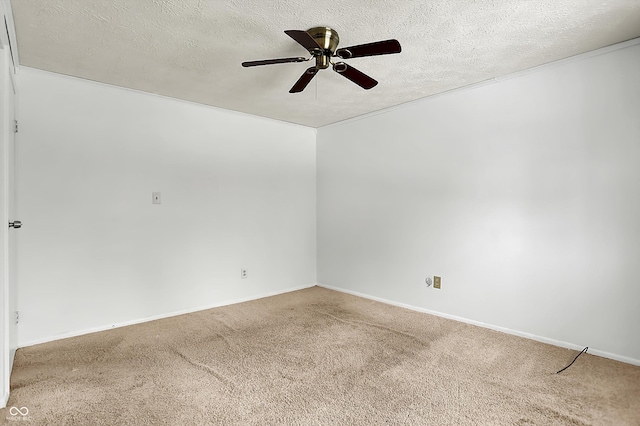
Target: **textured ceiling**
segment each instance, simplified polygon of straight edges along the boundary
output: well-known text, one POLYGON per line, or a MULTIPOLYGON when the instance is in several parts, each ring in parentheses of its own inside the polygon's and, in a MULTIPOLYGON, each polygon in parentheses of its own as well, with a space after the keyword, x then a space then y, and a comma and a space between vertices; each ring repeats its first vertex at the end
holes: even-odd
POLYGON ((435 0, 324 0, 281 0, 260 2, 252 0, 12 0, 20 64, 31 67, 309 126, 317 127, 571 56, 640 36, 640 0, 479 0, 475 1, 435 0), (289 95, 288 90, 311 63, 292 63, 250 68, 241 68, 242 61, 307 55, 306 51, 282 31, 289 29, 306 29, 320 25, 333 27, 340 34, 340 47, 393 38, 400 40, 403 50, 401 54, 351 59, 346 62, 379 81, 379 85, 367 92, 329 69, 321 71, 303 93, 289 95))

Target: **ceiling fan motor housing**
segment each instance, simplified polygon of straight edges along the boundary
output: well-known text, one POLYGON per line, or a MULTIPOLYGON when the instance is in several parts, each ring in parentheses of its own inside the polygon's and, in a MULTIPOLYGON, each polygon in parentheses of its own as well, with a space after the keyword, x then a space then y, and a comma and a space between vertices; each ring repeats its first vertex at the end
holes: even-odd
POLYGON ((328 27, 313 27, 306 31, 316 42, 321 48, 316 52, 311 52, 316 57, 316 67, 319 69, 325 69, 329 67, 330 63, 330 59, 334 54, 339 42, 339 37, 336 31, 328 27))

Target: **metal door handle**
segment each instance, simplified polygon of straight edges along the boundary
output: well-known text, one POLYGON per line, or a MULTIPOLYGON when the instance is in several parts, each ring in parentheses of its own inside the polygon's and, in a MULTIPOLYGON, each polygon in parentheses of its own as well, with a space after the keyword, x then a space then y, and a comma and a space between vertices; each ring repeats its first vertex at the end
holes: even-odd
POLYGON ((22 225, 21 221, 12 221, 14 222, 9 222, 9 227, 12 228, 18 229, 22 227, 22 225))

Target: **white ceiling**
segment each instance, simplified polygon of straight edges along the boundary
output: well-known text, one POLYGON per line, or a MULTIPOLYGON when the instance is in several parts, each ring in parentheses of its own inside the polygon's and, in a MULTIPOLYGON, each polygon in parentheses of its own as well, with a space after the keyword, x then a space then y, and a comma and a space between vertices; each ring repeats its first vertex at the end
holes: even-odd
POLYGON ((313 127, 318 127, 585 52, 640 36, 640 0, 466 0, 340 0, 277 0, 273 1, 231 0, 12 0, 20 64, 36 68, 313 127), (303 93, 289 94, 289 89, 311 63, 292 63, 249 68, 240 67, 242 61, 307 55, 305 50, 282 31, 289 29, 305 30, 320 25, 333 27, 340 34, 340 47, 393 38, 399 40, 403 50, 401 54, 351 59, 346 62, 379 81, 378 86, 366 91, 329 69, 321 71, 303 93))

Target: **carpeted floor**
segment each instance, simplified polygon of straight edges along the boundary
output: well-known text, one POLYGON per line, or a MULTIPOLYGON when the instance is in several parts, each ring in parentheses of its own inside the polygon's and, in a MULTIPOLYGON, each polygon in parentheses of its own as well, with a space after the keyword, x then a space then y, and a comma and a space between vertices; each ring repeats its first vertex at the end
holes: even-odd
POLYGON ((8 408, 0 410, 0 418, 8 423, 27 420, 32 424, 63 425, 67 424, 90 425, 151 424, 186 425, 207 424, 272 425, 404 424, 419 425, 640 425, 640 368, 584 353, 569 369, 558 375, 553 374, 573 360, 577 352, 320 288, 315 287, 282 295, 19 349, 15 360, 8 408), (28 407, 28 414, 22 417, 16 408, 28 407))

